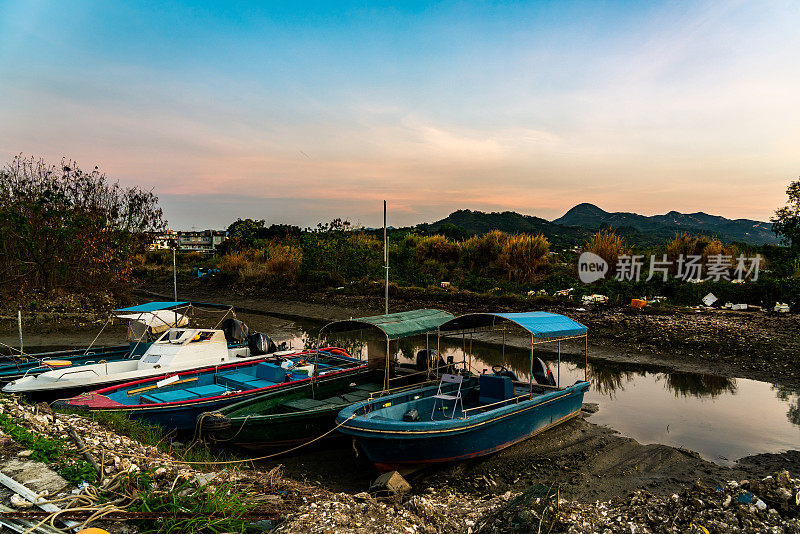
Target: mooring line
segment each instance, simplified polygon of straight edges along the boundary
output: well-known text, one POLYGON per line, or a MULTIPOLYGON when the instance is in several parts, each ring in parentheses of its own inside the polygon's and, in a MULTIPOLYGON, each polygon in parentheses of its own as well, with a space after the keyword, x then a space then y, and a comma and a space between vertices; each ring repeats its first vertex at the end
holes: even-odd
MULTIPOLYGON (((331 434, 347 422, 357 416, 354 414, 349 417, 325 433, 299 445, 280 452, 253 458, 223 461, 187 461, 171 459, 163 461, 166 463, 190 465, 221 465, 245 463, 263 460, 289 453, 311 444, 331 434)), ((121 453, 104 447, 85 445, 88 448, 99 450, 121 456, 125 456, 133 458, 139 458, 148 460, 152 460, 152 457, 147 456, 134 453, 121 453)))

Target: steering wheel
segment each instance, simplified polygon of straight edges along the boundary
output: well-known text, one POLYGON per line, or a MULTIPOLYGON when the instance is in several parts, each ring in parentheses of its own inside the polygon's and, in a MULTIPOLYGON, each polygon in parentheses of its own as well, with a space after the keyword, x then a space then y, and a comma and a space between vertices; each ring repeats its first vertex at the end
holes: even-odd
POLYGON ((500 375, 505 372, 507 372, 507 370, 504 366, 500 365, 496 365, 492 366, 492 372, 496 375, 500 375))

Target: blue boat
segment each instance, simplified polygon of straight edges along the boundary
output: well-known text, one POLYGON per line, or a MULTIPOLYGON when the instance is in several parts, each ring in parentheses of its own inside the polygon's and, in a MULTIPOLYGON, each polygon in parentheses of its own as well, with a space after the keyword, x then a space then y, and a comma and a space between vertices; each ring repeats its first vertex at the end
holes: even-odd
POLYGON ((474 376, 467 372, 443 374, 440 382, 390 395, 378 396, 343 409, 338 415, 339 431, 354 438, 361 449, 378 470, 408 470, 424 464, 458 461, 488 455, 534 436, 579 414, 589 382, 584 380, 563 388, 544 362, 534 356, 534 346, 543 343, 557 343, 560 350, 562 340, 583 340, 586 349, 587 331, 585 326, 562 315, 543 312, 522 313, 486 313, 465 315, 442 324, 438 334, 473 333, 501 326, 515 325, 528 332, 531 338, 531 354, 530 381, 524 384, 503 367, 497 366, 491 372, 474 376))
POLYGON ((167 374, 108 387, 56 402, 55 406, 91 412, 123 412, 133 418, 145 420, 166 428, 181 431, 194 430, 198 414, 214 411, 223 407, 261 395, 306 384, 312 387, 327 381, 356 375, 367 370, 366 363, 348 356, 342 348, 330 347, 324 349, 309 351, 282 351, 246 361, 167 374))

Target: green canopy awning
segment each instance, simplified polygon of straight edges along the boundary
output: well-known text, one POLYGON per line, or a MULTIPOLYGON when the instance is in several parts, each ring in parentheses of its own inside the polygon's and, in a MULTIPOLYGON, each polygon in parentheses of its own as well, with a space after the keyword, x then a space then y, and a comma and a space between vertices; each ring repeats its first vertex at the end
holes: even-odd
POLYGON ((434 331, 442 324, 454 318, 450 313, 434 309, 421 309, 410 311, 345 320, 335 321, 327 324, 320 331, 320 335, 327 333, 334 333, 358 330, 374 327, 382 331, 388 339, 393 340, 434 331))

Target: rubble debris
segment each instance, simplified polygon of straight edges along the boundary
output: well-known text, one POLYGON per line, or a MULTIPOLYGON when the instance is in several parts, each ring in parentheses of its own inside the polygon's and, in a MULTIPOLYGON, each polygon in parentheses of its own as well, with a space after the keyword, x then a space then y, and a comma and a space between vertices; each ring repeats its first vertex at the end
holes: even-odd
POLYGON ((582 297, 582 301, 584 304, 593 303, 607 303, 609 300, 608 296, 600 294, 593 294, 589 295, 585 295, 582 297))
POLYGON ((800 498, 794 497, 800 493, 800 479, 792 479, 787 471, 782 471, 776 475, 766 477, 760 481, 731 481, 723 486, 710 487, 697 483, 667 498, 655 496, 644 490, 638 490, 627 497, 609 502, 598 502, 590 504, 563 501, 559 503, 560 509, 553 526, 553 532, 583 533, 606 532, 612 533, 649 532, 707 532, 711 534, 734 532, 771 532, 800 533, 800 498))

